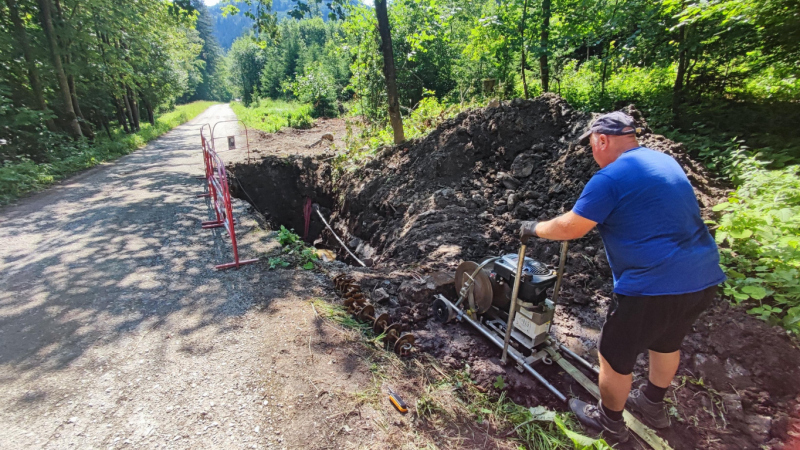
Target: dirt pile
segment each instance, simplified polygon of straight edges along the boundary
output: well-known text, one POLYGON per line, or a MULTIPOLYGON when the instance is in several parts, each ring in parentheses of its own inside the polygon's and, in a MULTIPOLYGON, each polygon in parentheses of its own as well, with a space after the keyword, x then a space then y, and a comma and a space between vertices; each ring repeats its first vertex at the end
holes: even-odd
MULTIPOLYGON (((428 136, 406 145, 387 149, 364 167, 348 174, 338 181, 336 189, 344 200, 333 218, 343 233, 357 238, 365 243, 361 248, 363 256, 373 258, 379 267, 396 267, 414 263, 426 268, 451 270, 463 260, 477 260, 493 254, 516 251, 519 220, 550 219, 570 209, 580 194, 585 184, 598 168, 588 147, 574 145, 575 138, 587 127, 591 116, 575 111, 557 95, 545 95, 532 100, 517 100, 497 106, 465 112, 443 123, 428 136)), ((599 290, 610 292, 610 272, 599 233, 594 232, 575 242, 570 253, 568 272, 573 274, 567 282, 567 299, 585 302, 599 290)), ((724 194, 720 186, 696 163, 689 158, 681 145, 651 133, 638 111, 629 106, 628 111, 646 131, 641 144, 676 157, 688 172, 703 209, 707 210, 724 194)), ((533 243, 530 254, 546 263, 557 259, 558 243, 538 241, 533 243)))

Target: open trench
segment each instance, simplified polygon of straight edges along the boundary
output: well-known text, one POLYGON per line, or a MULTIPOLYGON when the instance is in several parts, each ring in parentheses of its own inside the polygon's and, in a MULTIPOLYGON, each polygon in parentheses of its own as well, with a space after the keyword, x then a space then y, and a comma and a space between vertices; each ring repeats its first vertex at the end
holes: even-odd
MULTIPOLYGON (((521 405, 532 406, 543 404, 563 410, 566 406, 530 377, 499 364, 499 350, 466 324, 440 324, 433 319, 430 308, 434 293, 454 300, 453 273, 459 262, 518 251, 516 235, 519 220, 546 219, 568 210, 595 169, 590 150, 570 143, 584 128, 590 117, 574 111, 557 96, 547 95, 531 101, 518 101, 464 113, 443 123, 430 135, 400 146, 381 149, 373 160, 337 177, 327 159, 311 157, 267 157, 255 163, 232 166, 232 194, 251 203, 275 229, 282 225, 304 235, 304 205, 310 197, 342 238, 371 268, 338 265, 336 271, 350 274, 369 295, 378 313, 387 312, 417 339, 417 351, 427 352, 452 369, 466 369, 479 386, 494 391, 497 376, 505 377, 507 395, 521 405)), ((800 432, 800 388, 793 382, 800 371, 800 354, 796 340, 720 299, 698 322, 683 344, 681 372, 671 394, 676 409, 672 428, 661 434, 676 448, 799 448, 795 433, 800 432)), ((599 235, 594 232, 571 243, 561 300, 557 306, 552 333, 561 342, 596 363, 596 344, 611 294, 610 272, 599 235)), ((681 145, 649 132, 639 112, 631 108, 627 109, 647 131, 641 143, 669 154, 682 164, 694 188, 705 217, 725 193, 725 188, 689 157, 681 145)), ((307 243, 335 251, 342 262, 353 263, 312 212, 307 243)), ((590 400, 589 394, 554 366, 535 367, 564 393, 590 400)), ((551 265, 556 264, 559 243, 537 241, 527 255, 551 265)), ((641 356, 635 374, 646 374, 647 359, 641 356)))
POLYGON ((335 202, 331 189, 329 167, 319 172, 319 164, 311 158, 282 158, 270 156, 255 164, 239 163, 229 169, 231 180, 231 194, 250 203, 275 230, 283 226, 303 237, 307 244, 314 245, 323 248, 329 248, 327 241, 322 239, 322 232, 326 228, 317 215, 312 213, 310 218, 308 233, 305 233, 306 214, 304 210, 308 199, 318 205, 322 214, 328 217, 335 208, 335 202))

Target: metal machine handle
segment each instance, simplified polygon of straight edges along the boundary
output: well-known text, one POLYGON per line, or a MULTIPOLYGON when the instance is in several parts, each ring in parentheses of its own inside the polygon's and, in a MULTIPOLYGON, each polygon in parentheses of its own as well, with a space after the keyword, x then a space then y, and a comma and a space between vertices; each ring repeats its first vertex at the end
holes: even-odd
POLYGON ((517 269, 513 287, 506 331, 504 338, 501 361, 504 365, 507 360, 508 347, 516 311, 516 306, 522 274, 524 266, 524 261, 526 249, 526 245, 522 244, 519 251, 517 269))
POLYGON ((563 241, 561 245, 561 250, 560 255, 559 266, 557 270, 557 278, 555 286, 554 286, 552 302, 556 305, 559 295, 565 266, 565 262, 567 257, 568 241, 563 241))

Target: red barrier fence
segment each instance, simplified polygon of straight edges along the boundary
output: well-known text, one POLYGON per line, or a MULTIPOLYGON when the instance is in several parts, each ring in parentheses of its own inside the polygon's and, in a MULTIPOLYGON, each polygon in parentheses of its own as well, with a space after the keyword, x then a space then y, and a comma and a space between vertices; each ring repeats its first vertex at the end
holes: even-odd
POLYGON ((211 172, 211 163, 209 153, 205 150, 209 145, 213 150, 213 140, 210 139, 212 131, 210 124, 203 124, 200 130, 202 149, 204 164, 204 175, 196 178, 207 180, 208 193, 196 195, 199 197, 209 197, 211 194, 211 186, 210 182, 211 172), (206 135, 206 129, 208 130, 206 135))
POLYGON ((208 192, 197 197, 210 197, 215 212, 216 220, 202 222, 201 227, 205 229, 224 227, 230 236, 231 240, 234 258, 233 262, 214 266, 218 271, 253 263, 259 259, 239 260, 238 247, 235 231, 235 222, 233 215, 227 174, 223 160, 219 157, 214 148, 213 127, 211 136, 207 138, 203 132, 208 125, 204 125, 201 129, 201 139, 208 192))

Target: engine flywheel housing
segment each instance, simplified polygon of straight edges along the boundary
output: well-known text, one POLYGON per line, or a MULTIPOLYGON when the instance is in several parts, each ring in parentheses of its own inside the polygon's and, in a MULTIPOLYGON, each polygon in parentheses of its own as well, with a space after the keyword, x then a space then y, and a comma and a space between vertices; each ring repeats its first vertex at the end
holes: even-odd
MULTIPOLYGON (((481 269, 474 276, 474 282, 471 288, 472 296, 472 300, 470 304, 478 313, 482 314, 489 310, 492 304, 493 293, 490 278, 485 270, 481 269)), ((455 284, 456 292, 460 293, 463 286, 471 282, 470 278, 479 266, 477 263, 470 261, 464 261, 457 268, 455 278, 455 284)))

